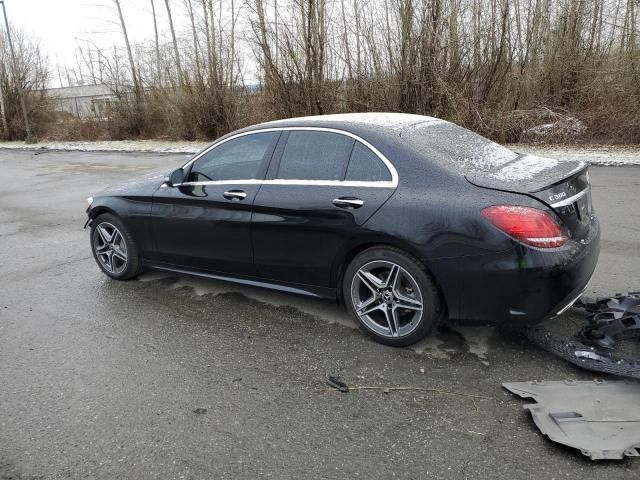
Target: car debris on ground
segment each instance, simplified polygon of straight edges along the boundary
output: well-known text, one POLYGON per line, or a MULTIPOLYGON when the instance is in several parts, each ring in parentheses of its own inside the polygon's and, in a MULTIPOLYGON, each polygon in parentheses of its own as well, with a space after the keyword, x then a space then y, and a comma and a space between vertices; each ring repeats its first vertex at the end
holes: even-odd
MULTIPOLYGON (((525 405, 539 430, 554 442, 578 449, 592 460, 615 459, 640 456, 640 382, 630 381, 550 381, 515 383, 503 383, 503 387, 520 397, 533 399, 537 402, 525 405)), ((524 329, 522 333, 536 345, 576 365, 591 371, 606 373, 640 380, 640 360, 623 356, 616 348, 620 341, 640 338, 640 292, 630 292, 626 295, 618 294, 611 297, 590 298, 583 297, 573 305, 586 313, 587 325, 574 336, 555 335, 542 327, 524 329)))
POLYGON ((332 387, 343 393, 347 393, 349 392, 349 388, 347 384, 343 382, 339 376, 333 376, 329 375, 327 378, 327 384, 332 387))
POLYGON ((603 348, 613 349, 616 343, 622 340, 634 338, 640 338, 640 292, 631 292, 627 295, 616 294, 613 298, 594 298, 584 297, 575 305, 584 309, 591 314, 589 325, 580 333, 581 337, 587 342, 594 343, 603 348))
POLYGON ((640 359, 621 356, 616 350, 616 344, 621 341, 640 337, 640 292, 631 292, 626 295, 617 294, 612 297, 603 297, 597 298, 583 297, 574 304, 575 307, 584 309, 587 314, 587 326, 575 336, 566 336, 556 335, 541 326, 525 329, 521 331, 530 341, 542 348, 576 365, 589 370, 630 378, 640 379, 640 359))
MULTIPOLYGON (((640 382, 627 380, 615 381, 536 381, 516 383, 502 383, 503 387, 512 393, 536 401, 525 405, 541 433, 553 441, 579 450, 593 460, 613 460, 640 456, 640 382)), ((529 328, 520 331, 531 341, 542 348, 588 370, 632 378, 640 379, 640 360, 621 357, 614 351, 619 341, 640 338, 640 292, 631 292, 626 295, 617 294, 612 297, 589 298, 583 297, 573 305, 586 313, 587 325, 574 336, 555 335, 542 327, 529 328)), ((328 375, 326 381, 329 387, 344 393, 360 390, 380 390, 386 394, 395 391, 415 390, 491 400, 487 397, 418 386, 349 386, 338 375, 328 375)))
POLYGON ((640 456, 640 383, 628 381, 544 381, 542 382, 504 383, 502 387, 523 398, 531 398, 537 402, 524 405, 531 413, 533 420, 540 431, 554 442, 578 449, 592 460, 609 460, 640 456))

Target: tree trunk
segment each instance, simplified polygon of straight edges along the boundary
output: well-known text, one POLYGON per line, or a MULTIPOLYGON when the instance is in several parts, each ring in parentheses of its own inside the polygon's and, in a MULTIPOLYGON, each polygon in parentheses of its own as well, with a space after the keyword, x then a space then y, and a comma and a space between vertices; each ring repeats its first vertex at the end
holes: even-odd
POLYGON ((155 7, 154 0, 150 0, 151 4, 153 21, 154 29, 154 42, 156 58, 156 72, 158 85, 161 86, 162 84, 161 65, 161 61, 159 45, 159 38, 156 13, 155 7))
POLYGON ((141 90, 137 73, 135 64, 129 39, 120 3, 120 0, 113 0, 117 8, 122 30, 125 42, 127 53, 130 65, 131 72, 134 85, 134 93, 137 107, 141 105, 141 90))
POLYGON ((172 15, 171 13, 170 0, 165 0, 165 4, 167 12, 170 28, 175 57, 176 57, 176 65, 178 77, 178 81, 181 86, 185 79, 183 75, 183 71, 181 65, 180 56, 172 15))

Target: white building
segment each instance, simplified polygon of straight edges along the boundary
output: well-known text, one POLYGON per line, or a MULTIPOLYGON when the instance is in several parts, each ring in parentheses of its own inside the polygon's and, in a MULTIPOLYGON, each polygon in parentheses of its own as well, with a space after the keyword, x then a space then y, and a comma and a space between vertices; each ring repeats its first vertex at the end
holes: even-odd
POLYGON ((54 110, 73 114, 82 119, 91 118, 103 118, 108 116, 112 104, 119 100, 108 85, 83 85, 81 86, 75 86, 45 89, 47 94, 51 100, 54 110))

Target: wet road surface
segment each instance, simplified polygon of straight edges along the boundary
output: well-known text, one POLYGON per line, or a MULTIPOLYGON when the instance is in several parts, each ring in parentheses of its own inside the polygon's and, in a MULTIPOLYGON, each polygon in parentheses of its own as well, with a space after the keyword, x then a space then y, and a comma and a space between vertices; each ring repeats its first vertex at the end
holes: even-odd
MULTIPOLYGON (((396 349, 379 345, 364 337, 339 307, 322 301, 190 277, 148 271, 138 280, 122 283, 107 279, 94 264, 84 223, 85 197, 107 185, 123 181, 130 176, 179 164, 185 155, 0 152, 0 479, 96 478, 104 479, 299 478, 527 478, 638 479, 640 459, 594 464, 578 452, 557 446, 539 435, 521 401, 500 388, 501 382, 598 378, 513 337, 488 327, 440 328, 433 337, 412 348, 396 349), (379 386, 383 388, 342 393, 325 388, 325 375, 338 374, 351 386, 379 386), (423 390, 383 391, 388 386, 417 387, 423 390)), ((640 288, 640 167, 592 168, 593 200, 603 228, 601 260, 588 291, 597 295, 640 288)), ((571 311, 555 322, 553 328, 571 330, 578 323, 578 313, 571 311)))

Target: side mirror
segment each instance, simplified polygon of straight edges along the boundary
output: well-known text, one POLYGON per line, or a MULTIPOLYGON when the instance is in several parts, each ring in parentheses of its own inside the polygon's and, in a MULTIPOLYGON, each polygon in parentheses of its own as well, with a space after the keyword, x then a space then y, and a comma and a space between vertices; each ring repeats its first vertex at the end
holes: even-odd
POLYGON ((170 173, 169 177, 165 177, 165 184, 170 187, 178 186, 183 183, 184 179, 184 172, 182 168, 178 168, 170 173))

